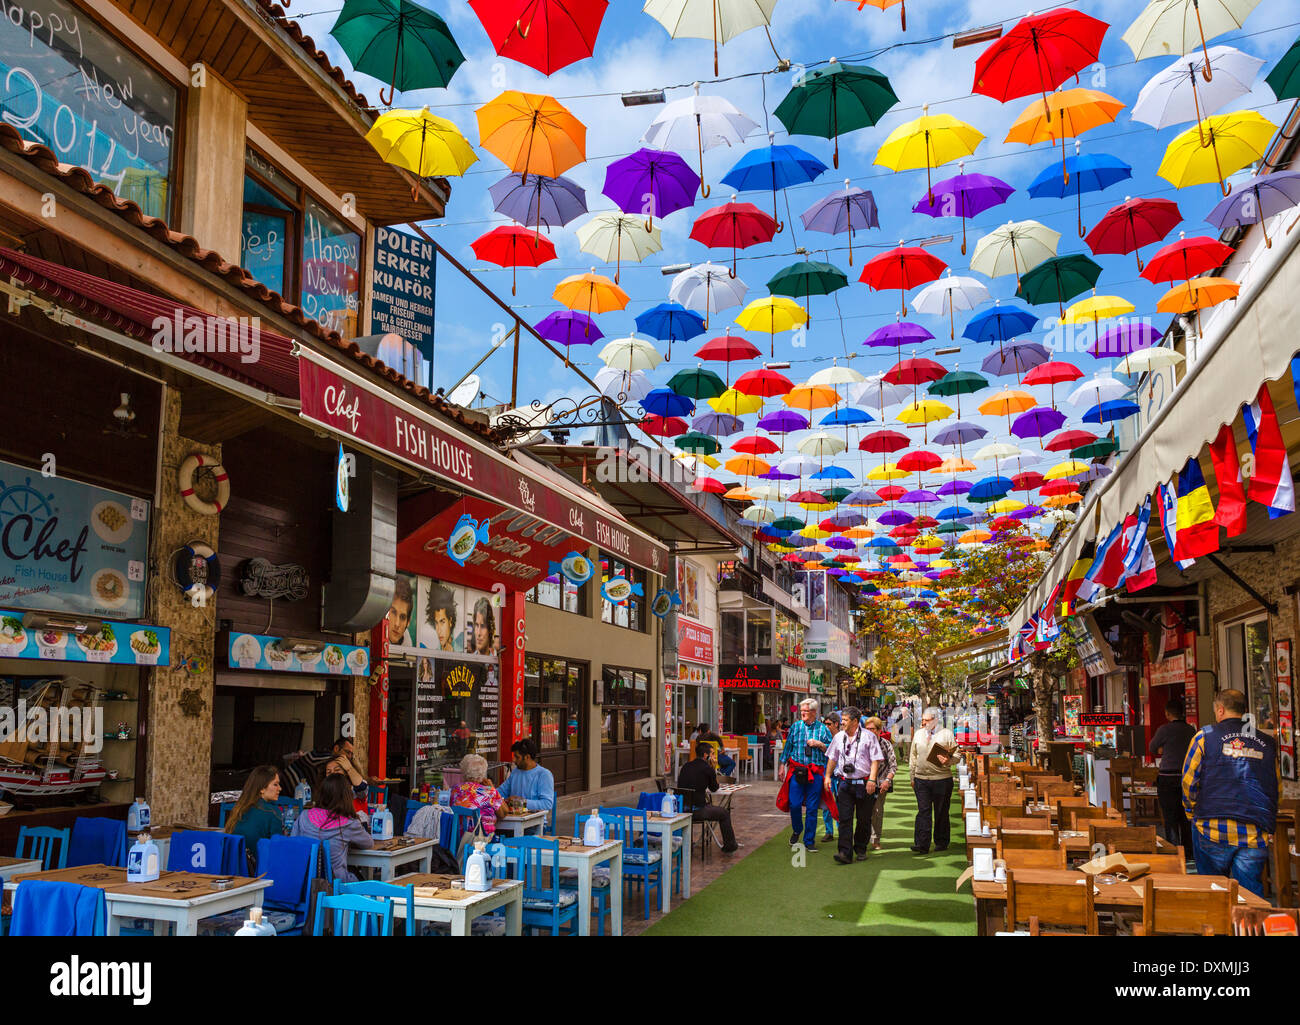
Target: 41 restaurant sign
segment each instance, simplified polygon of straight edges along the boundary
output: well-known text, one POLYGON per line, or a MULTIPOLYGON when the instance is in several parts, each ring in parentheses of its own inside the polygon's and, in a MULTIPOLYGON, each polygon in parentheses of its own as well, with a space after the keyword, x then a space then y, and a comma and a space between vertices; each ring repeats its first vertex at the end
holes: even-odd
POLYGON ((781 664, 724 664, 719 667, 718 689, 777 691, 781 689, 782 669, 781 664))
POLYGON ((594 507, 526 475, 521 466, 485 445, 442 428, 392 400, 349 371, 315 362, 322 358, 299 347, 300 416, 422 470, 456 482, 475 493, 531 515, 660 575, 667 567, 667 548, 643 535, 628 529, 627 524, 609 519, 594 507))

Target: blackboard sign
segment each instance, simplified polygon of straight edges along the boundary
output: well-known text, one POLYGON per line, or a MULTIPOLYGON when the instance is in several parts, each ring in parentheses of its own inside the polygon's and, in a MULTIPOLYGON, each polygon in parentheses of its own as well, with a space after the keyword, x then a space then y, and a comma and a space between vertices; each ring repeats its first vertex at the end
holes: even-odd
POLYGON ((433 359, 435 277, 436 257, 433 243, 407 233, 381 227, 376 230, 374 268, 371 286, 371 334, 395 333, 415 346, 427 360, 433 359))

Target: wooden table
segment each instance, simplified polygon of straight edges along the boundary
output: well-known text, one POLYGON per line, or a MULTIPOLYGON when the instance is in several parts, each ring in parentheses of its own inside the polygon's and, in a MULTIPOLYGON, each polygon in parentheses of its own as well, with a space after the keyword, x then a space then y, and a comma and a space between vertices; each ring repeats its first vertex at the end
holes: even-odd
MULTIPOLYGON (((495 880, 491 890, 472 893, 468 898, 448 899, 435 894, 431 897, 415 896, 415 920, 449 924, 452 936, 471 936, 472 921, 504 907, 507 936, 520 936, 522 932, 522 910, 523 882, 518 880, 495 880)), ((412 873, 393 878, 390 882, 403 886, 410 884, 421 886, 431 881, 427 873, 412 873)), ((405 919, 408 911, 405 899, 392 899, 395 917, 405 919)))
MULTIPOLYGON (((1058 833, 1059 846, 1066 851, 1067 860, 1080 859, 1088 860, 1091 856, 1091 849, 1089 845, 1087 832, 1077 831, 1062 831, 1058 833)), ((980 847, 996 849, 999 829, 991 829, 989 838, 974 834, 966 835, 967 862, 973 861, 973 850, 980 847)), ((1161 837, 1156 836, 1157 854, 1176 854, 1176 846, 1170 844, 1161 837)), ((1134 853, 1134 858, 1140 859, 1141 855, 1134 853)))
POLYGON ((23 858, 0 857, 0 883, 7 881, 14 876, 23 874, 38 873, 42 871, 43 864, 40 860, 23 858))
MULTIPOLYGON (((1152 873, 1132 882, 1096 883, 1094 902, 1097 910, 1110 911, 1142 907, 1145 878, 1151 878, 1159 888, 1203 890, 1216 885, 1226 889, 1231 880, 1227 877, 1216 876, 1183 875, 1175 873, 1152 873)), ((976 907, 977 935, 989 936, 990 917, 995 925, 993 932, 1002 931, 1005 923, 1006 883, 972 880, 972 891, 976 907)), ((1071 882, 1088 878, 1084 873, 1073 870, 1014 869, 1015 878, 1028 882, 1071 882)), ((1266 909, 1271 906, 1267 900, 1239 887, 1239 905, 1266 909)))
POLYGON ((499 814, 496 818, 495 831, 497 835, 520 836, 531 834, 541 836, 549 819, 549 812, 542 810, 527 812, 523 814, 499 814))
POLYGON ((664 883, 661 887, 661 909, 665 914, 669 912, 670 905, 673 845, 672 838, 675 834, 684 831, 688 834, 682 845, 682 883, 684 898, 690 897, 691 866, 691 843, 688 835, 692 824, 692 815, 688 812, 666 818, 655 814, 649 814, 647 818, 647 833, 659 836, 660 842, 662 863, 665 872, 664 883))
POLYGON ((622 856, 623 846, 622 841, 611 841, 599 847, 584 847, 579 843, 561 838, 559 850, 559 867, 577 870, 579 911, 577 916, 579 935, 590 936, 590 926, 594 868, 607 862, 610 867, 610 897, 611 935, 618 936, 622 935, 622 914, 623 880, 622 856))
POLYGON ((380 881, 389 882, 395 877, 397 867, 413 863, 419 863, 419 872, 427 873, 431 870, 432 852, 437 841, 430 839, 418 839, 415 843, 402 844, 391 841, 382 842, 372 849, 348 848, 346 864, 352 868, 372 868, 377 870, 380 881))

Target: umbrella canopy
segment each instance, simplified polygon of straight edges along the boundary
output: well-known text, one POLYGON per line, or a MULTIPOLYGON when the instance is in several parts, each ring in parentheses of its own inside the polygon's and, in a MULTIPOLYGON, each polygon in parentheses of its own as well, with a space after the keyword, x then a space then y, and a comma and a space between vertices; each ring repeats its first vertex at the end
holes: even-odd
POLYGON ((806 304, 812 295, 828 295, 848 285, 847 274, 830 263, 806 260, 781 269, 766 284, 772 294, 804 299, 806 304))
POLYGON ((987 48, 977 59, 972 92, 989 96, 1002 102, 1034 93, 1045 94, 1098 59, 1098 51, 1108 25, 1094 18, 1068 8, 1025 17, 987 48))
POLYGON ((1009 478, 1002 476, 994 476, 977 481, 971 488, 967 496, 971 501, 994 502, 1003 498, 1013 489, 1013 483, 1009 478))
POLYGON ((929 193, 914 205, 913 212, 937 218, 956 216, 962 218, 962 254, 966 254, 966 220, 1005 202, 1015 190, 1012 186, 998 178, 982 174, 965 174, 963 161, 958 175, 934 184, 929 193))
POLYGON ((919 473, 932 469, 941 465, 943 460, 935 453, 924 450, 914 450, 906 453, 899 459, 897 465, 900 470, 919 473))
MULTIPOLYGON (((700 315, 676 303, 669 302, 659 304, 634 318, 638 332, 649 335, 659 340, 667 340, 669 344, 667 359, 671 361, 671 346, 673 341, 687 341, 705 332, 704 320, 700 315)), ((719 394, 725 387, 712 394, 719 394)))
POLYGON ((589 318, 591 314, 624 309, 630 300, 626 293, 613 282, 604 276, 595 274, 593 268, 589 273, 567 277, 557 285, 553 293, 553 298, 572 310, 583 311, 589 318))
POLYGON ((1157 174, 1178 188, 1217 182, 1225 197, 1232 191, 1223 180, 1236 171, 1262 158, 1278 127, 1255 111, 1246 110, 1228 114, 1208 116, 1203 123, 1179 135, 1168 145, 1157 174))
POLYGON ((642 148, 634 153, 611 163, 606 170, 603 192, 625 213, 638 213, 647 216, 646 228, 650 228, 655 217, 664 217, 676 211, 693 207, 700 184, 700 178, 679 155, 671 151, 642 148))
POLYGON ((783 397, 783 401, 790 407, 810 410, 833 407, 843 400, 833 388, 825 385, 798 385, 783 397))
POLYGON ((843 191, 835 193, 815 203, 799 216, 807 230, 834 234, 849 233, 849 265, 853 265, 852 243, 853 232, 879 226, 877 207, 872 192, 850 186, 850 180, 845 178, 843 191))
MULTIPOLYGON (((878 504, 881 499, 877 493, 867 488, 861 488, 852 492, 841 501, 843 505, 864 507, 878 504)), ((870 536, 869 532, 862 536, 870 536)))
POLYGON ((724 266, 708 263, 693 266, 681 272, 674 278, 669 290, 669 299, 685 307, 704 314, 706 329, 709 315, 741 304, 747 291, 746 283, 724 266))
POLYGON ((1037 221, 1026 220, 1017 222, 1009 222, 986 235, 977 243, 971 258, 971 269, 992 277, 1015 274, 1019 285, 1023 274, 1056 256, 1060 234, 1037 221))
POLYGON ((776 434, 785 434, 807 429, 810 425, 809 419, 791 409, 784 409, 775 411, 764 416, 757 422, 757 428, 776 434))
MULTIPOLYGON (((1142 273, 1142 277, 1154 283, 1190 280, 1224 264, 1234 251, 1232 247, 1207 236, 1199 236, 1189 239, 1180 234, 1179 240, 1164 246, 1150 259, 1142 273)), ((1300 202, 1300 174, 1296 174, 1296 198, 1300 202)), ((1240 203, 1241 192, 1224 203, 1240 203)), ((1221 223, 1220 227, 1226 228, 1230 225, 1221 223)))
POLYGON ((1030 312, 1013 306, 1002 307, 997 300, 993 308, 981 312, 970 318, 963 331, 963 337, 979 342, 1007 341, 1030 331, 1037 325, 1039 318, 1030 312))
POLYGON ((598 34, 609 0, 470 0, 470 4, 486 31, 496 53, 535 69, 548 76, 568 65, 592 56, 598 34))
POLYGON ((783 296, 769 296, 763 299, 751 301, 736 317, 736 323, 745 330, 758 331, 767 331, 771 340, 771 352, 774 356, 774 333, 787 331, 806 324, 808 319, 806 310, 791 299, 783 296))
POLYGON ((954 311, 959 309, 965 311, 973 310, 991 298, 987 288, 976 279, 963 276, 953 277, 949 268, 944 276, 923 288, 913 300, 914 308, 919 312, 941 316, 946 312, 950 320, 950 339, 955 338, 954 311))
POLYGON ((900 432, 889 430, 877 430, 859 440, 858 448, 864 451, 876 453, 889 453, 906 448, 909 443, 908 437, 900 432))
POLYGON ((749 521, 756 522, 770 522, 776 518, 775 511, 764 505, 753 505, 746 508, 742 513, 742 518, 749 521))
POLYGON ((515 269, 520 266, 536 267, 556 258, 555 246, 547 239, 541 237, 534 231, 512 226, 503 226, 494 229, 472 242, 471 247, 477 257, 500 266, 512 268, 512 295, 516 294, 515 269))
POLYGON ((848 389, 848 397, 850 402, 856 405, 883 410, 886 406, 904 401, 908 398, 908 390, 902 386, 885 380, 885 372, 869 375, 865 381, 848 389))
POLYGON ((1281 58, 1266 78, 1267 83, 1278 99, 1300 98, 1300 38, 1298 38, 1281 58))
POLYGON ((1097 441, 1097 436, 1088 431, 1078 430, 1067 430, 1056 435, 1043 446, 1048 451, 1067 451, 1097 441))
POLYGON ((729 389, 721 395, 708 400, 711 407, 717 412, 740 416, 755 412, 762 407, 763 401, 762 397, 745 395, 733 389, 729 389))
POLYGON ((641 405, 647 413, 662 417, 681 417, 692 416, 695 411, 695 403, 689 398, 679 394, 667 387, 659 387, 653 389, 641 399, 641 405))
POLYGON ((1035 490, 1042 486, 1045 480, 1044 476, 1034 471, 1025 471, 1015 475, 1012 479, 1013 483, 1013 490, 1020 491, 1030 491, 1035 490))
MULTIPOLYGON (((812 182, 828 169, 820 160, 798 147, 787 145, 771 145, 747 152, 723 177, 722 182, 739 191, 771 191, 773 198, 773 218, 777 224, 776 233, 784 231, 784 222, 780 221, 776 212, 776 192, 789 186, 812 182)), ((769 142, 774 136, 769 132, 769 142)))
POLYGON ((1012 434, 1022 438, 1034 437, 1041 438, 1058 430, 1066 420, 1065 414, 1048 407, 1036 407, 1017 416, 1010 428, 1012 434))
POLYGON ((640 420, 639 425, 645 433, 652 436, 673 437, 686 434, 689 426, 681 418, 650 415, 640 420))
POLYGON ((942 364, 924 357, 915 357, 899 361, 884 374, 884 380, 890 384, 909 385, 915 386, 939 380, 947 375, 947 370, 942 364))
POLYGON ((972 155, 984 138, 983 134, 967 123, 949 114, 930 115, 925 103, 922 116, 895 128, 880 147, 873 162, 896 172, 925 166, 927 175, 927 198, 932 201, 931 169, 953 160, 972 155))
POLYGON ((1056 481, 1082 474, 1088 470, 1088 464, 1072 459, 1056 464, 1043 475, 1044 481, 1056 481))
POLYGON ((729 363, 734 361, 750 359, 760 355, 760 351, 747 340, 741 337, 728 335, 715 338, 704 344, 695 354, 697 358, 709 361, 719 361, 729 363))
MULTIPOLYGON (((873 480, 892 480, 905 478, 909 475, 907 471, 901 470, 896 463, 883 463, 880 467, 873 469, 866 474, 866 479, 873 480)), ((890 488, 880 488, 880 497, 885 500, 893 500, 903 493, 903 489, 895 489, 891 492, 890 488)))
POLYGON ((1075 155, 1065 158, 1065 178, 1060 174, 1055 163, 1049 164, 1040 171, 1027 190, 1031 197, 1064 199, 1071 194, 1075 195, 1079 238, 1085 237, 1081 209, 1081 195, 1086 192, 1101 191, 1120 181, 1132 177, 1131 166, 1118 158, 1108 154, 1079 154, 1080 143, 1075 139, 1075 155))
POLYGON ((946 427, 937 433, 933 443, 946 446, 962 445, 967 442, 980 439, 988 433, 987 429, 979 425, 959 421, 946 427))
POLYGON ((1066 383, 1081 379, 1083 375, 1081 370, 1071 362, 1049 360, 1034 367, 1022 378, 1021 384, 1033 386, 1048 384, 1051 390, 1051 404, 1054 408, 1054 387, 1056 383, 1066 383))
POLYGON ((1037 305, 1057 301, 1063 315, 1064 302, 1094 287, 1101 272, 1101 266, 1080 253, 1046 260, 1022 277, 1016 295, 1033 305, 1037 305))
MULTIPOLYGON (((809 475, 809 480, 847 480, 853 478, 853 473, 846 468, 836 465, 829 465, 809 475)), ((822 454, 835 454, 828 451, 822 454)))
POLYGON ((1004 345, 984 358, 981 364, 981 369, 996 376, 1020 375, 1033 368, 1050 360, 1050 355, 1040 343, 1019 341, 1004 345))
MULTIPOLYGON (((722 145, 731 146, 742 145, 746 137, 758 128, 757 124, 742 113, 729 101, 720 96, 700 95, 698 82, 692 96, 669 103, 649 126, 641 141, 653 148, 679 151, 686 150, 692 137, 696 141, 700 169, 698 177, 703 178, 703 151, 722 145)), ((701 194, 705 199, 711 194, 709 186, 701 184, 701 194)))
POLYGON ((498 157, 512 170, 524 174, 538 174, 554 177, 585 160, 586 127, 553 97, 508 90, 476 111, 481 145, 498 157))
POLYGON ((378 116, 364 137, 385 161, 422 177, 462 175, 478 158, 458 127, 449 120, 430 114, 428 106, 418 110, 394 109, 378 116))
POLYGON ((588 210, 584 190, 569 178, 512 173, 490 186, 489 193, 497 212, 518 222, 538 229, 564 226, 588 210))
POLYGON ((1104 423, 1122 420, 1139 412, 1140 408, 1137 403, 1126 400, 1111 400, 1099 404, 1086 411, 1082 418, 1085 423, 1104 423))
POLYGON ((628 373, 640 370, 651 370, 662 361, 662 356, 648 341, 634 337, 626 337, 611 341, 604 346, 599 354, 599 358, 609 367, 628 373))
POLYGON ((834 361, 832 367, 816 371, 805 383, 812 386, 824 386, 835 387, 848 384, 856 384, 865 381, 865 376, 849 367, 841 367, 834 361))
POLYGON ((1228 46, 1216 46, 1203 53, 1193 53, 1176 60, 1152 77, 1143 87, 1132 109, 1132 119, 1158 129, 1193 120, 1199 122, 1204 115, 1211 114, 1250 92, 1256 76, 1265 61, 1228 46))
POLYGON ((875 330, 866 338, 862 344, 869 347, 895 347, 901 349, 905 345, 917 345, 934 338, 933 334, 923 327, 914 323, 896 321, 875 330))
POLYGON ((835 168, 839 167, 838 138, 840 134, 875 125, 884 114, 899 101, 886 75, 870 67, 840 64, 832 57, 827 67, 807 72, 776 108, 775 114, 791 135, 808 135, 835 140, 833 160, 835 168))
POLYGON ((746 476, 751 476, 766 472, 771 468, 769 463, 761 459, 750 456, 738 456, 727 460, 724 467, 730 472, 746 476))
POLYGON ((1103 459, 1118 451, 1119 447, 1118 441, 1112 437, 1108 437, 1069 451, 1070 455, 1075 458, 1086 459, 1103 459))
POLYGON ((692 424, 693 428, 706 434, 719 437, 725 437, 744 429, 743 421, 737 416, 722 412, 704 413, 696 417, 692 424))
POLYGON ((736 390, 745 394, 769 397, 787 394, 795 386, 791 381, 779 372, 765 368, 758 368, 741 375, 733 385, 736 390))
POLYGON ((1260 0, 1152 0, 1123 34, 1123 40, 1132 50, 1136 60, 1172 54, 1189 54, 1199 46, 1208 58, 1206 40, 1240 27, 1260 0))
POLYGON ((1100 335, 1088 351, 1093 357, 1104 358, 1124 356, 1133 351, 1151 346, 1161 339, 1163 332, 1144 320, 1136 319, 1125 319, 1110 327, 1100 335))
POLYGON ((603 212, 595 215, 577 230, 576 235, 581 251, 588 253, 607 263, 616 263, 615 284, 619 281, 622 258, 638 263, 647 256, 662 250, 661 234, 658 228, 651 229, 642 217, 612 212, 603 212))
POLYGON ((903 302, 901 314, 906 317, 905 290, 935 280, 947 266, 943 261, 920 247, 900 246, 874 257, 865 264, 859 279, 876 291, 898 288, 903 302))
POLYGON ((1032 408, 1037 404, 1032 394, 1022 391, 1004 389, 982 403, 978 407, 980 413, 985 415, 1010 416, 1032 408))
POLYGON ((1130 389, 1124 384, 1108 374, 1100 374, 1089 380, 1083 382, 1070 393, 1068 400, 1071 404, 1078 405, 1086 403, 1099 403, 1126 395, 1130 389))
POLYGON ((964 394, 970 394, 981 390, 988 386, 988 380, 975 372, 955 370, 929 385, 927 390, 931 394, 943 396, 956 396, 958 404, 958 414, 960 417, 960 396, 964 394))
POLYGON ((702 453, 710 455, 718 453, 721 449, 721 445, 716 439, 696 431, 691 431, 679 437, 675 442, 676 446, 681 450, 696 453, 702 453))
POLYGON ((390 84, 388 95, 380 94, 380 105, 385 106, 392 104, 394 92, 446 87, 465 59, 447 25, 437 14, 406 0, 346 0, 334 24, 329 31, 351 62, 354 70, 390 84))
POLYGON ((1029 145, 1044 141, 1061 142, 1063 184, 1068 186, 1068 172, 1064 140, 1071 137, 1077 138, 1085 132, 1101 125, 1114 122, 1124 103, 1100 91, 1082 88, 1074 88, 1053 93, 1030 104, 1019 116, 1010 129, 1005 141, 1023 143, 1029 145))
POLYGON ((1200 277, 1182 285, 1175 286, 1158 301, 1157 308, 1158 312, 1179 313, 1188 313, 1212 307, 1220 303, 1237 297, 1241 286, 1239 282, 1219 277, 1200 277))
POLYGON ((897 418, 901 423, 910 424, 926 424, 953 415, 953 409, 946 404, 936 399, 923 399, 903 408, 898 414, 897 418))
POLYGON ((1135 253, 1139 272, 1144 268, 1138 251, 1142 246, 1162 240, 1182 221, 1182 215, 1175 203, 1169 200, 1148 198, 1126 199, 1125 202, 1110 209, 1088 234, 1085 241, 1095 255, 1135 253))
POLYGON ((1121 317, 1133 312, 1135 308, 1133 304, 1119 296, 1105 295, 1099 296, 1094 294, 1086 298, 1074 303, 1065 310, 1061 318, 1061 323, 1073 325, 1092 322, 1096 331, 1100 320, 1121 317))
MULTIPOLYGON (((1116 372, 1133 376, 1144 374, 1154 370, 1168 368, 1184 362, 1185 357, 1172 349, 1164 347, 1153 347, 1134 352, 1116 364, 1116 372)), ((1154 387, 1154 379, 1151 386, 1154 387)))
POLYGON ((573 344, 591 344, 605 336, 588 315, 568 310, 551 312, 533 328, 544 338, 569 346, 573 344))
POLYGON ((764 455, 779 452, 780 449, 770 438, 754 435, 740 439, 731 445, 732 451, 753 455, 764 455))
POLYGON ((604 366, 596 371, 593 380, 604 397, 622 402, 628 400, 637 400, 645 396, 652 388, 648 377, 644 371, 625 372, 609 366, 604 366))
MULTIPOLYGON (((733 201, 707 211, 697 219, 689 236, 710 248, 733 248, 733 265, 730 275, 735 276, 735 250, 770 241, 779 229, 777 221, 761 211, 752 204, 735 202, 733 196, 733 201)), ((683 301, 683 305, 693 305, 683 301)))
POLYGON ((753 28, 770 25, 773 10, 778 0, 646 0, 643 10, 667 29, 672 38, 712 39, 714 46, 714 75, 718 75, 718 46, 753 28))
MULTIPOLYGON (((1266 226, 1267 219, 1292 208, 1300 202, 1300 172, 1284 171, 1253 177, 1238 187, 1235 195, 1221 201, 1206 218, 1208 222, 1225 229, 1236 226, 1261 223, 1267 247, 1273 245, 1266 226)), ((1209 270, 1217 263, 1203 269, 1209 270)))

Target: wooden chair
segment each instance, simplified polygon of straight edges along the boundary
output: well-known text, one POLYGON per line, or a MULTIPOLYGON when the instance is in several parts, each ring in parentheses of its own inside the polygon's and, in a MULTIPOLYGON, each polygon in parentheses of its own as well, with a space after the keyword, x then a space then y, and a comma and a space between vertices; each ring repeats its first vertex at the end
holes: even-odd
POLYGON ((1005 862, 1008 869, 1066 869, 1067 865, 1065 849, 1058 847, 1054 850, 1007 846, 999 839, 996 848, 996 858, 1005 862))
POLYGON ((998 844, 999 848, 1011 849, 1048 850, 1059 849, 1059 838, 1056 830, 1016 830, 1003 828, 999 830, 998 844))
POLYGON ((1155 826, 1131 827, 1118 822, 1113 824, 1108 821, 1087 820, 1089 848, 1094 849, 1099 842, 1105 848, 1112 844, 1122 851, 1140 853, 1158 853, 1155 826))
POLYGON ((1008 804, 1004 805, 994 804, 986 804, 981 806, 982 821, 988 821, 990 825, 995 827, 999 825, 1002 819, 1008 816, 1015 817, 1022 817, 1025 813, 1024 804, 1008 804))
POLYGON ((988 782, 987 787, 987 803, 998 805, 1007 805, 1018 802, 1023 805, 1030 792, 1011 782, 988 782))
POLYGON ((1176 848, 1176 853, 1162 854, 1157 854, 1122 851, 1113 844, 1109 844, 1107 848, 1109 854, 1121 853, 1129 863, 1143 863, 1148 865, 1150 873, 1166 873, 1186 875, 1186 859, 1181 845, 1176 848))
POLYGON ((1049 831, 1053 829, 1048 813, 1043 812, 1039 813, 1014 815, 1002 815, 999 822, 999 829, 1007 829, 1021 831, 1033 831, 1038 832, 1049 831))
POLYGON ((1107 808, 1104 804, 1100 809, 1089 806, 1068 806, 1060 808, 1058 819, 1059 827, 1064 830, 1079 831, 1085 828, 1082 824, 1088 821, 1093 820, 1104 822, 1109 821, 1109 813, 1107 808))
POLYGON ((1117 757, 1111 760, 1109 767, 1110 792, 1109 797, 1109 804, 1127 817, 1127 807, 1124 797, 1125 791, 1134 768, 1134 759, 1126 757, 1117 757))
POLYGON ((1061 777, 1054 774, 1037 774, 1030 777, 1026 784, 1031 788, 1035 801, 1042 800, 1042 788, 1050 784, 1065 782, 1061 777))
MULTIPOLYGON (((1057 879, 1017 879, 1015 869, 1009 869, 1007 875, 1007 924, 1013 931, 1021 921, 1028 921, 1031 935, 1053 935, 1039 931, 1042 924, 1081 929, 1088 935, 1098 935, 1098 927, 1094 904, 1093 887, 1087 883, 1080 885, 1072 873, 1064 873, 1057 879)), ((1061 936, 1069 933, 1054 933, 1061 936)))
POLYGON ((1058 798, 1073 797, 1074 793, 1074 783, 1065 781, 1038 784, 1042 801, 1050 805, 1055 803, 1058 798))
POLYGON ((1236 880, 1227 880, 1228 884, 1223 890, 1197 889, 1182 889, 1175 887, 1157 886, 1151 877, 1144 877, 1142 922, 1134 925, 1134 935, 1232 935, 1232 910, 1238 906, 1238 884, 1236 880))
POLYGON ((1292 880, 1293 871, 1300 872, 1300 856, 1296 853, 1300 845, 1300 799, 1290 798, 1279 801, 1279 811, 1290 811, 1291 823, 1279 817, 1273 841, 1272 868, 1277 880, 1280 905, 1284 907, 1296 907, 1300 905, 1297 883, 1292 880))
POLYGON ((1062 808, 1067 807, 1090 807, 1089 802, 1087 797, 1082 795, 1078 796, 1066 795, 1053 798, 1051 802, 1056 808, 1059 816, 1062 808))
MULTIPOLYGON (((1158 796, 1140 795, 1132 794, 1130 800, 1132 825, 1150 824, 1163 825, 1163 815, 1159 807, 1158 796)), ((1136 766, 1132 773, 1131 786, 1148 786, 1153 787, 1157 785, 1158 766, 1136 766)))

